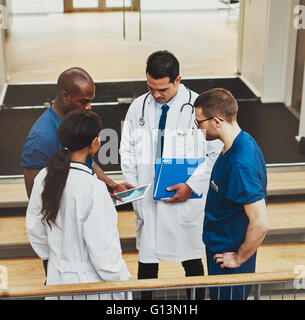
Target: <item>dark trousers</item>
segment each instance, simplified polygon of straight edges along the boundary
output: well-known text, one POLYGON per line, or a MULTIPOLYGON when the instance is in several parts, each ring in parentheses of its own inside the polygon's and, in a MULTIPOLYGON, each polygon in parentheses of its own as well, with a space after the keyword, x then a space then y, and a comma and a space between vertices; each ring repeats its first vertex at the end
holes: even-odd
POLYGON ((42 260, 45 273, 46 277, 47 276, 47 272, 48 260, 42 260))
MULTIPOLYGON (((206 248, 207 264, 208 270, 208 274, 211 275, 235 274, 246 273, 255 273, 256 257, 256 253, 245 262, 238 268, 231 269, 227 268, 222 269, 216 262, 213 258, 214 254, 206 248)), ((249 294, 251 289, 250 285, 245 286, 238 286, 216 287, 211 287, 209 291, 211 300, 247 300, 249 294)))
MULTIPOLYGON (((159 264, 157 263, 144 263, 138 262, 138 279, 151 279, 158 278, 158 274, 159 264)), ((185 276, 197 276, 204 275, 204 271, 203 266, 201 259, 196 259, 192 260, 188 260, 181 263, 184 268, 185 272, 185 276)), ((198 288, 195 292, 195 300, 203 300, 205 297, 205 288, 198 288)), ((153 296, 152 291, 142 291, 141 294, 141 300, 152 300, 153 296)), ((191 298, 191 289, 187 289, 187 299, 190 300, 191 298)))
MULTIPOLYGON (((47 278, 47 272, 48 260, 42 260, 45 273, 45 274, 47 278)), ((46 280, 44 284, 45 286, 46 284, 46 280)))

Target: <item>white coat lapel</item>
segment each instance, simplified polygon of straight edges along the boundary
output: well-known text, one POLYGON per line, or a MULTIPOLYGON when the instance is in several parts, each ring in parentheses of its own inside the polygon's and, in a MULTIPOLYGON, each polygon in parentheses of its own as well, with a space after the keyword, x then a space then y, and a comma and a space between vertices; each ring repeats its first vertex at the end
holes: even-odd
POLYGON ((148 121, 150 128, 151 131, 155 129, 155 120, 154 122, 155 116, 155 102, 151 94, 147 100, 147 105, 145 107, 147 114, 148 121))
POLYGON ((147 103, 145 107, 146 117, 148 123, 147 124, 148 128, 147 128, 149 136, 150 136, 149 142, 149 146, 146 146, 147 150, 150 154, 150 162, 151 166, 154 162, 154 144, 155 124, 155 102, 151 94, 147 100, 147 103))

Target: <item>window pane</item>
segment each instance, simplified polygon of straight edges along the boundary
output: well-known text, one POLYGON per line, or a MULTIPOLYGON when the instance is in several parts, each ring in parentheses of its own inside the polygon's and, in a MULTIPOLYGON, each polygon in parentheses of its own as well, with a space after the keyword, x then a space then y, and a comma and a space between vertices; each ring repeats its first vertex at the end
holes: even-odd
POLYGON ((213 9, 217 9, 224 5, 218 0, 187 0, 189 1, 181 0, 165 0, 167 1, 161 0, 141 0, 141 7, 143 11, 148 10, 158 10, 156 11, 165 10, 198 10, 213 9))
MULTIPOLYGON (((110 8, 119 7, 123 7, 123 0, 106 0, 106 7, 110 8)), ((125 0, 125 7, 130 7, 131 5, 131 0, 125 0)))
POLYGON ((98 8, 99 2, 99 0, 73 0, 73 7, 76 8, 98 8))
POLYGON ((53 13, 63 13, 63 1, 61 0, 26 0, 28 1, 20 0, 12 0, 11 3, 11 10, 12 14, 32 14, 53 13))

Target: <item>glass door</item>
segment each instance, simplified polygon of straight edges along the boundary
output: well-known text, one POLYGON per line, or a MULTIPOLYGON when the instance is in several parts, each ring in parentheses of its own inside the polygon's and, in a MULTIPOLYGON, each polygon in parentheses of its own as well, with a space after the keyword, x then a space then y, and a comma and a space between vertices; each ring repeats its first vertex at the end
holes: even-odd
POLYGON ((120 8, 121 9, 124 5, 125 7, 126 8, 131 8, 132 2, 131 0, 105 0, 105 7, 108 9, 120 8))
POLYGON ((98 0, 72 0, 73 8, 78 9, 98 9, 99 7, 100 1, 98 0))
POLYGON ((69 12, 92 11, 121 11, 122 9, 136 11, 138 10, 140 4, 140 0, 64 0, 64 12, 69 12))

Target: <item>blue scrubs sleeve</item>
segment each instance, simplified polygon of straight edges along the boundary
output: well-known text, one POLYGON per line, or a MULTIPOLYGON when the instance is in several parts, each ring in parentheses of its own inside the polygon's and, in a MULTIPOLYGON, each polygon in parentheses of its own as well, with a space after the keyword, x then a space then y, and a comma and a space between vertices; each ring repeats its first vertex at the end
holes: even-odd
POLYGON ((50 155, 50 152, 47 147, 46 144, 44 145, 39 142, 39 139, 36 139, 36 137, 31 137, 33 138, 29 138, 25 141, 22 156, 21 166, 30 169, 41 169, 45 167, 48 159, 50 155))
POLYGON ((227 199, 228 199, 235 203, 245 204, 249 204, 260 200, 265 198, 265 193, 264 188, 262 182, 259 177, 257 172, 255 172, 249 168, 237 166, 234 166, 231 170, 229 177, 227 192, 227 199))
POLYGON ((92 170, 93 166, 94 160, 93 158, 88 158, 87 156, 86 160, 85 165, 92 170))

